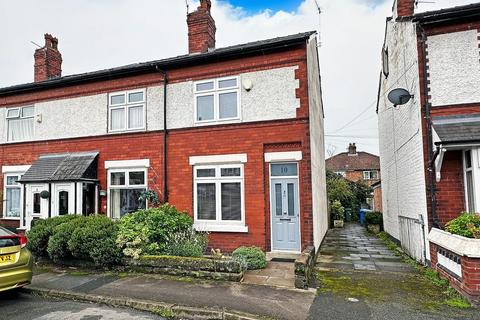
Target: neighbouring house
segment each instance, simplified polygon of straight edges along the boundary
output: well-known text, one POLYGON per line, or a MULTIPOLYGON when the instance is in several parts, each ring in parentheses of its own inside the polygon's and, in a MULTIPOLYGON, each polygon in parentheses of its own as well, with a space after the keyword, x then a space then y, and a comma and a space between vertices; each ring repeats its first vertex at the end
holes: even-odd
MULTIPOLYGON (((384 44, 382 49, 383 67, 381 72, 377 107, 380 143, 380 161, 382 173, 383 205, 385 230, 400 242, 409 254, 421 262, 430 264, 450 279, 457 278, 452 283, 465 294, 480 297, 479 273, 473 283, 466 280, 475 267, 480 271, 480 260, 474 263, 459 250, 453 247, 441 249, 437 244, 428 241, 430 230, 442 229, 446 223, 456 217, 463 211, 478 212, 480 208, 480 67, 479 53, 480 3, 415 14, 415 0, 397 0, 394 4, 392 17, 387 18, 384 44), (395 89, 406 89, 399 96, 401 103, 395 106, 392 102, 395 89)), ((453 245, 456 241, 452 238, 449 242, 453 245)))
POLYGON ((210 232, 210 245, 228 252, 242 245, 255 245, 267 251, 285 251, 298 252, 310 245, 319 246, 328 227, 326 204, 323 113, 316 33, 308 32, 222 48, 215 48, 215 20, 211 17, 211 0, 201 0, 198 9, 187 16, 189 53, 181 56, 81 74, 62 76, 62 57, 57 39, 46 33, 44 47, 35 51, 35 82, 0 89, 0 159, 4 197, 1 224, 22 229, 29 229, 33 220, 67 214, 102 213, 114 219, 149 205, 139 199, 141 193, 150 189, 162 199, 193 216, 195 229, 210 232))
POLYGON ((355 182, 361 181, 372 187, 374 189, 374 193, 370 199, 367 199, 367 203, 372 210, 381 211, 381 201, 377 201, 381 199, 380 170, 380 161, 379 157, 368 152, 358 151, 355 143, 350 143, 346 152, 340 153, 331 157, 326 160, 326 168, 342 176, 348 180, 355 182), (375 191, 377 195, 375 198, 375 191))

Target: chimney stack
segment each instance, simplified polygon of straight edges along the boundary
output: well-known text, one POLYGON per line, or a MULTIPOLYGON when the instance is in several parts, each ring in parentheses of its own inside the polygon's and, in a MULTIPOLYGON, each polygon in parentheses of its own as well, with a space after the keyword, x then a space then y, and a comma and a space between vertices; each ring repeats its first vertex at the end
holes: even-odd
POLYGON ((348 155, 355 156, 353 155, 357 155, 356 144, 354 143, 350 143, 348 149, 348 155))
POLYGON ((61 72, 62 56, 58 49, 58 39, 49 34, 44 34, 45 43, 44 47, 35 50, 34 57, 35 62, 34 69, 34 81, 37 82, 47 80, 52 78, 61 77, 61 72))
POLYGON ((396 0, 396 6, 397 18, 408 17, 413 16, 414 12, 415 4, 415 0, 396 0))
POLYGON ((197 10, 187 15, 188 33, 189 49, 189 53, 203 53, 211 49, 215 48, 215 33, 216 31, 215 22, 210 13, 211 7, 211 0, 200 0, 200 5, 197 10))

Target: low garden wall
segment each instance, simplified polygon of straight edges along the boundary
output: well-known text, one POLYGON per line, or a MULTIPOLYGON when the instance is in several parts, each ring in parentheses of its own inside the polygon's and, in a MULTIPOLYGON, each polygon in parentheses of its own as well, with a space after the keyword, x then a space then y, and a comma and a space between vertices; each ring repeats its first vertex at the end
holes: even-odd
POLYGON ((310 280, 313 275, 314 277, 314 272, 316 261, 316 256, 315 247, 309 245, 295 261, 295 287, 299 289, 308 289, 310 280))
POLYGON ((232 259, 219 259, 207 257, 193 258, 195 257, 160 256, 143 256, 138 259, 132 260, 127 263, 127 267, 133 271, 145 273, 156 273, 180 276, 186 276, 228 281, 241 281, 244 273, 244 268, 240 262, 232 259))
POLYGON ((480 239, 472 239, 450 233, 433 227, 429 234, 428 239, 430 243, 430 256, 432 267, 438 271, 442 276, 448 279, 452 287, 453 287, 473 303, 479 305, 480 303, 480 239))

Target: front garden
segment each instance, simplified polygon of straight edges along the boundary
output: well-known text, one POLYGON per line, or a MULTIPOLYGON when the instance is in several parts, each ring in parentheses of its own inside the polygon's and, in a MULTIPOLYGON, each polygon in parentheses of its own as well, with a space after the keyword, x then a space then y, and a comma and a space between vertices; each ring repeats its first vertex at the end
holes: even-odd
POLYGON ((192 218, 188 214, 179 211, 173 206, 165 204, 158 207, 130 213, 117 220, 113 220, 103 215, 82 216, 78 215, 66 215, 37 221, 27 235, 29 240, 28 247, 37 259, 58 265, 153 273, 163 273, 177 275, 236 281, 242 280, 244 270, 265 268, 266 264, 265 252, 255 247, 240 247, 230 255, 223 254, 217 249, 212 249, 210 255, 206 255, 208 246, 208 234, 194 230, 192 218))

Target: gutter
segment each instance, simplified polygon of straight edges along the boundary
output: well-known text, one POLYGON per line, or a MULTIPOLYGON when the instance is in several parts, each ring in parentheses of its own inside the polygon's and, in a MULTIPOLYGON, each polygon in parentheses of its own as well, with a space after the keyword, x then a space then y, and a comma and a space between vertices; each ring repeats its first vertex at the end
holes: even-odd
POLYGON ((167 126, 167 91, 168 75, 166 70, 162 70, 157 64, 156 70, 163 75, 163 87, 164 91, 163 93, 164 97, 163 102, 163 133, 164 131, 163 138, 163 201, 164 203, 168 202, 168 177, 167 172, 168 174, 167 157, 168 153, 167 144, 167 137, 168 133, 167 126))
POLYGON ((422 49, 422 60, 423 82, 423 91, 424 101, 425 117, 427 132, 426 138, 427 140, 427 151, 429 180, 429 190, 430 196, 432 217, 433 223, 433 227, 437 228, 441 228, 437 215, 436 210, 436 202, 435 169, 433 163, 435 158, 433 154, 432 127, 432 123, 430 111, 430 104, 428 96, 428 81, 427 77, 428 71, 426 63, 427 59, 426 43, 427 39, 426 33, 424 29, 421 24, 418 24, 418 29, 420 30, 422 39, 421 41, 422 49))

